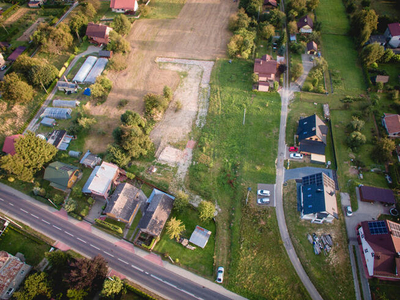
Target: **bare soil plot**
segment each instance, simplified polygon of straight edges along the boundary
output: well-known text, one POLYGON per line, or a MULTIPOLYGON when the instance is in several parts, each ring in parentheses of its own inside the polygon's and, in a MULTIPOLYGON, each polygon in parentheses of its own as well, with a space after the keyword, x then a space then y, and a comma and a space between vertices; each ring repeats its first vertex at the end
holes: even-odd
POLYGON ((35 30, 36 30, 40 23, 44 22, 45 18, 38 18, 37 21, 30 26, 17 40, 18 41, 29 41, 30 36, 32 35, 35 30))
POLYGON ((17 12, 16 12, 7 19, 4 23, 4 25, 9 25, 13 23, 19 19, 24 15, 31 9, 27 8, 19 8, 17 12))

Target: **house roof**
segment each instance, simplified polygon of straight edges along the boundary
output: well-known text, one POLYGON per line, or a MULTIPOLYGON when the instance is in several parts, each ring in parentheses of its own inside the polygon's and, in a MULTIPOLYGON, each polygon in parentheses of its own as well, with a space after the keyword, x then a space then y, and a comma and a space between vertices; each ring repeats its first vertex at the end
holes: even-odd
POLYGON ((386 43, 386 37, 383 35, 371 35, 368 41, 368 44, 377 43, 382 44, 386 43))
POLYGON ((378 82, 387 83, 389 80, 389 76, 377 75, 375 81, 378 82))
POLYGON ((314 41, 311 41, 307 43, 307 51, 313 50, 317 51, 318 50, 318 46, 317 45, 314 41))
POLYGON ((321 213, 326 212, 332 215, 336 218, 338 218, 338 212, 335 191, 335 184, 334 180, 327 176, 324 172, 319 173, 303 177, 302 180, 303 204, 302 210, 303 214, 317 213, 321 213))
POLYGON ((0 295, 2 295, 14 280, 17 276, 21 269, 24 267, 25 263, 21 262, 22 261, 18 258, 4 251, 0 251, 0 295))
POLYGON ((276 74, 278 65, 277 61, 272 59, 272 57, 268 55, 264 55, 261 59, 255 59, 254 68, 254 73, 258 73, 260 75, 267 75, 276 74))
POLYGON ((52 127, 54 126, 56 122, 55 119, 44 117, 40 123, 40 124, 45 126, 52 127))
POLYGON ((138 205, 140 205, 141 201, 147 201, 147 198, 141 190, 128 183, 124 183, 118 185, 110 198, 104 213, 109 213, 113 215, 118 219, 129 220, 136 209, 138 205))
POLYGON ((313 27, 313 22, 310 16, 306 15, 306 16, 301 17, 297 23, 297 25, 298 29, 299 29, 307 25, 309 25, 312 29, 313 27))
POLYGON ((325 149, 326 145, 322 142, 310 140, 302 140, 300 144, 299 151, 305 153, 309 153, 316 154, 325 155, 325 149))
POLYGON ((99 56, 101 57, 105 57, 110 58, 112 55, 112 51, 105 50, 101 50, 100 52, 99 50, 99 56))
POLYGON ((20 46, 16 48, 10 55, 7 59, 7 60, 14 61, 25 51, 26 47, 24 46, 20 46))
POLYGON ((361 199, 368 201, 374 201, 387 203, 392 204, 396 203, 396 201, 392 190, 388 189, 374 187, 370 186, 364 186, 366 185, 359 187, 360 191, 360 195, 361 199))
POLYGON ((388 28, 392 37, 400 35, 400 23, 390 23, 392 24, 388 24, 388 28))
POLYGON ((15 147, 14 145, 17 140, 24 135, 20 134, 16 134, 18 135, 14 135, 6 137, 6 138, 3 145, 2 151, 7 154, 13 155, 17 152, 15 152, 15 147))
POLYGON ((92 172, 82 191, 85 193, 93 193, 101 195, 105 195, 107 192, 114 178, 117 174, 119 170, 118 166, 111 163, 106 162, 102 162, 101 166, 96 166, 92 172))
POLYGON ((136 0, 111 0, 110 4, 110 8, 115 9, 122 9, 134 11, 137 6, 135 4, 136 0))
POLYGON ((400 278, 399 273, 395 271, 399 268, 400 259, 397 254, 400 252, 400 224, 387 220, 382 221, 365 221, 361 223, 365 239, 373 250, 374 252, 374 261, 373 276, 383 276, 400 278))
POLYGON ((65 130, 54 130, 49 137, 47 142, 52 145, 56 147, 57 148, 60 146, 63 140, 67 133, 65 130))
POLYGON ((263 4, 266 5, 270 5, 276 7, 277 7, 277 1, 275 0, 264 0, 263 4))
POLYGON ((144 232, 154 236, 158 236, 160 235, 173 207, 174 197, 156 189, 154 189, 148 201, 150 202, 148 206, 144 215, 139 222, 138 227, 144 232))
POLYGON ((51 185, 64 190, 67 189, 69 180, 73 174, 78 168, 77 167, 60 162, 56 161, 57 162, 50 163, 48 167, 45 169, 44 178, 44 179, 50 181, 52 184, 51 185))
POLYGON ((392 134, 395 133, 400 132, 400 115, 396 114, 392 114, 384 113, 384 118, 388 134, 392 134))
POLYGON ((197 225, 190 238, 189 242, 194 244, 202 248, 204 248, 206 245, 210 237, 212 232, 204 228, 197 225))
POLYGON ((104 42, 108 42, 108 32, 107 32, 109 27, 105 25, 100 24, 88 23, 86 33, 87 36, 93 38, 104 39, 104 42))
POLYGON ((92 153, 91 153, 89 149, 85 154, 80 161, 80 165, 81 164, 88 166, 93 167, 101 162, 101 160, 99 157, 92 153))
POLYGON ((328 128, 319 117, 315 114, 313 115, 299 120, 299 123, 297 132, 298 138, 301 144, 305 139, 315 136, 322 140, 323 143, 326 144, 326 137, 328 130, 328 128))

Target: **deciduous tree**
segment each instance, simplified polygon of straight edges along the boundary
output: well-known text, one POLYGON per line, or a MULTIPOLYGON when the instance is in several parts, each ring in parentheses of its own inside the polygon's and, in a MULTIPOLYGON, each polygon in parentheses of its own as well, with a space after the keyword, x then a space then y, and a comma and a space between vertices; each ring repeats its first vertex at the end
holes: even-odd
POLYGON ((209 201, 203 201, 205 200, 201 201, 198 207, 199 212, 199 216, 202 221, 207 221, 213 218, 214 217, 215 209, 215 204, 209 201))
POLYGON ((291 78, 292 76, 292 81, 297 80, 303 73, 303 65, 299 63, 297 64, 295 64, 290 70, 291 78))
POLYGON ((122 35, 124 35, 128 34, 131 28, 131 23, 128 18, 125 15, 121 14, 123 15, 118 15, 118 16, 114 18, 113 25, 113 29, 117 32, 122 35))
POLYGON ((260 34, 263 39, 270 40, 273 36, 275 33, 275 27, 271 24, 266 24, 261 27, 260 34))
POLYGON ((79 40, 80 40, 80 33, 84 27, 88 24, 88 19, 86 15, 85 16, 82 12, 78 12, 80 13, 76 14, 70 19, 69 24, 71 31, 75 33, 79 40))
POLYGON ((362 10, 354 14, 351 20, 351 32, 358 42, 360 46, 363 46, 368 40, 372 32, 377 29, 378 17, 373 9, 369 9, 367 10, 362 10))
POLYGON ((170 238, 171 239, 175 239, 178 241, 182 232, 185 230, 185 226, 186 225, 182 224, 182 221, 173 217, 167 223, 166 230, 167 228, 167 233, 170 238))
POLYGON ((361 58, 364 64, 368 66, 374 63, 380 59, 381 59, 384 54, 385 51, 383 47, 377 43, 373 43, 364 47, 361 53, 361 58))
POLYGON ((365 124, 365 122, 364 121, 357 118, 358 117, 353 117, 351 123, 350 121, 350 126, 351 130, 356 131, 361 131, 365 124))
POLYGON ((351 133, 348 138, 347 141, 348 146, 354 150, 355 150, 362 145, 366 143, 366 138, 361 132, 355 131, 351 133))
POLYGON ((54 65, 50 64, 43 64, 39 65, 35 65, 29 70, 28 77, 29 81, 35 86, 47 86, 58 76, 59 72, 59 71, 54 65))
POLYGON ((372 155, 373 159, 381 163, 384 163, 390 161, 392 157, 392 154, 395 149, 396 145, 394 140, 387 138, 381 138, 376 144, 372 152, 372 155))
POLYGON ((182 191, 178 191, 176 198, 174 200, 174 209, 177 211, 182 211, 188 206, 189 202, 189 197, 186 193, 182 191))
POLYGON ((20 79, 20 78, 16 73, 12 72, 12 73, 6 75, 2 83, 1 81, 0 89, 2 92, 2 96, 4 100, 13 103, 26 103, 32 100, 35 94, 33 88, 28 84, 20 79))
POLYGON ((19 300, 30 300, 42 298, 47 299, 51 299, 52 289, 49 280, 46 273, 40 272, 41 273, 36 273, 29 276, 26 279, 22 290, 14 293, 14 297, 19 300))
POLYGON ((104 281, 103 288, 101 292, 101 296, 104 297, 113 299, 115 297, 121 294, 126 293, 126 290, 125 285, 123 280, 116 276, 113 276, 108 278, 104 281))
POLYGON ((122 37, 121 35, 114 31, 111 31, 109 37, 110 37, 110 41, 108 45, 107 46, 107 50, 113 51, 117 53, 125 53, 130 52, 131 48, 130 45, 127 40, 122 37))

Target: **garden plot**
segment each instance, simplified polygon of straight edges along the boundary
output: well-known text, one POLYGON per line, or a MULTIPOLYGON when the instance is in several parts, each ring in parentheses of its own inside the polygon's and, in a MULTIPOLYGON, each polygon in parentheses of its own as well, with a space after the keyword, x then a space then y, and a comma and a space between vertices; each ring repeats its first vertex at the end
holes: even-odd
POLYGON ((39 25, 41 23, 45 21, 45 18, 38 18, 35 23, 34 23, 16 40, 19 41, 29 41, 30 39, 30 37, 37 28, 39 25))

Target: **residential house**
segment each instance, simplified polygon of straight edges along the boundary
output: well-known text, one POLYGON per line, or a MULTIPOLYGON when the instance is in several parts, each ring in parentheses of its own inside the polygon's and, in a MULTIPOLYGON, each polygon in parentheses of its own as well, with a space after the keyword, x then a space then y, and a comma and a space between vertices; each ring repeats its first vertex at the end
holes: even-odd
POLYGON ((105 45, 109 43, 109 34, 112 29, 112 28, 105 25, 99 24, 89 23, 87 26, 86 32, 86 36, 88 36, 90 42, 94 43, 98 45, 105 45))
POLYGON ((305 220, 309 220, 313 223, 321 224, 325 222, 331 223, 335 218, 338 219, 338 212, 335 191, 335 184, 334 180, 324 173, 323 172, 307 176, 302 178, 302 184, 300 188, 300 201, 299 206, 301 214, 301 219, 305 220))
POLYGON ((381 221, 375 220, 377 221, 367 221, 361 222, 361 226, 358 228, 359 242, 361 244, 363 261, 367 270, 367 277, 371 278, 373 277, 378 278, 381 280, 400 280, 400 276, 399 272, 400 268, 400 224, 387 220, 381 221))
POLYGON ((38 8, 43 5, 44 1, 45 0, 33 0, 28 2, 28 7, 33 8, 38 8))
POLYGON ((85 154, 80 161, 80 164, 84 165, 84 166, 89 168, 93 168, 97 165, 101 163, 101 158, 90 152, 90 150, 88 150, 85 154))
POLYGON ((299 150, 301 154, 307 155, 311 155, 311 159, 317 161, 325 162, 325 148, 327 143, 326 139, 328 128, 318 116, 316 114, 299 120, 299 126, 298 124, 297 134, 299 145, 299 150))
POLYGON ((0 251, 0 299, 9 299, 17 289, 31 269, 31 266, 23 262, 24 258, 21 253, 17 253, 17 256, 14 256, 4 251, 0 251))
POLYGON ((15 144, 18 139, 24 135, 20 134, 16 134, 18 135, 14 135, 6 137, 3 146, 2 151, 7 154, 13 155, 16 153, 15 148, 15 144))
POLYGON ((277 1, 275 0, 264 0, 263 5, 263 10, 265 11, 269 11, 267 10, 273 9, 278 7, 277 1))
POLYGON ((115 219, 122 222, 128 223, 132 222, 138 210, 141 205, 147 202, 147 198, 145 194, 139 189, 128 183, 123 183, 118 185, 112 195, 107 202, 107 205, 104 213, 111 218, 115 219))
POLYGON ((301 17, 297 23, 297 27, 300 33, 312 33, 313 29, 313 21, 310 16, 306 15, 306 16, 301 17))
POLYGON ((382 124, 383 126, 386 130, 388 134, 389 138, 398 138, 400 134, 400 115, 396 114, 384 113, 384 115, 382 119, 382 124))
POLYGON ((95 167, 85 185, 83 188, 82 192, 86 194, 90 194, 94 197, 99 197, 103 199, 107 199, 110 191, 113 186, 117 185, 117 180, 120 174, 125 172, 120 169, 117 165, 103 161, 101 165, 95 167))
POLYGON ((366 202, 379 202, 383 204, 390 205, 392 205, 396 203, 396 201, 392 190, 388 189, 380 188, 369 186, 364 185, 359 187, 360 200, 366 202))
POLYGON ((270 89, 269 88, 273 87, 273 84, 276 79, 276 75, 278 71, 278 63, 277 61, 272 59, 271 55, 266 54, 260 59, 255 59, 254 68, 254 73, 259 76, 258 77, 258 84, 257 89, 260 91, 267 91, 270 89))
POLYGON ((72 187, 77 181, 79 177, 80 173, 79 169, 77 167, 60 162, 56 161, 49 164, 49 165, 45 170, 44 179, 50 181, 50 185, 56 189, 60 190, 64 192, 68 189, 72 188, 72 187))
POLYGON ((318 50, 318 46, 317 45, 314 41, 311 41, 307 43, 307 54, 313 55, 317 54, 318 50))
POLYGON ((388 27, 385 32, 384 35, 386 38, 388 45, 392 47, 393 48, 399 48, 400 46, 400 23, 390 23, 392 24, 388 24, 388 27))
POLYGON ((147 208, 146 208, 145 212, 138 225, 139 231, 135 239, 135 243, 139 245, 143 245, 150 246, 154 247, 156 239, 160 236, 166 222, 167 221, 172 210, 175 197, 172 196, 156 189, 154 189, 148 200, 147 208))
POLYGON ((17 58, 25 51, 26 47, 24 46, 20 46, 18 47, 11 53, 7 59, 7 60, 12 61, 16 61, 17 58))
POLYGON ((110 5, 110 7, 113 12, 120 13, 134 14, 138 9, 138 5, 137 0, 111 0, 110 5))

